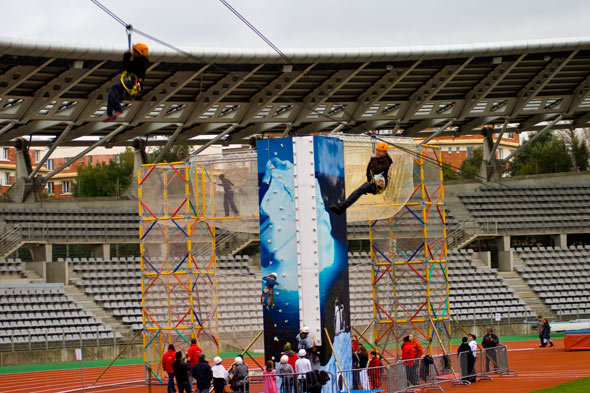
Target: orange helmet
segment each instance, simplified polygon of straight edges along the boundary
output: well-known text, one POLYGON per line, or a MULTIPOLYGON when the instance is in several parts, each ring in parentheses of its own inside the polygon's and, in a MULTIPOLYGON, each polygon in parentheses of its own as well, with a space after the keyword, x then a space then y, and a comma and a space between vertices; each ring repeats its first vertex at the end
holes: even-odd
POLYGON ((389 147, 389 145, 385 142, 379 142, 376 147, 376 150, 383 151, 383 152, 387 152, 389 147))
POLYGON ((133 49, 137 52, 142 56, 146 58, 150 57, 149 56, 149 49, 147 45, 143 43, 138 43, 133 46, 133 49))

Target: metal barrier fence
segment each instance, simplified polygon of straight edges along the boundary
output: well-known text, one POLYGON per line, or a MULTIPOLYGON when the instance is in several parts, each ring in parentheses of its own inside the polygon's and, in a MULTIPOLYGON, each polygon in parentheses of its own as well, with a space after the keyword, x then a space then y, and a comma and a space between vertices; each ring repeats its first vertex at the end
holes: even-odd
POLYGON ((346 392, 350 390, 377 391, 389 391, 389 381, 388 368, 383 366, 379 367, 376 367, 360 369, 344 370, 337 373, 337 387, 339 392, 346 392))
POLYGON ((280 393, 338 393, 337 386, 337 378, 331 373, 324 371, 315 370, 308 373, 278 374, 273 376, 256 373, 249 374, 247 378, 247 382, 244 389, 238 391, 249 393, 263 393, 265 390, 265 384, 275 383, 280 393))
POLYGON ((482 352, 482 357, 485 364, 484 373, 486 375, 490 374, 507 375, 512 375, 516 377, 517 373, 509 368, 508 360, 507 347, 504 345, 500 345, 490 348, 484 348, 482 352))

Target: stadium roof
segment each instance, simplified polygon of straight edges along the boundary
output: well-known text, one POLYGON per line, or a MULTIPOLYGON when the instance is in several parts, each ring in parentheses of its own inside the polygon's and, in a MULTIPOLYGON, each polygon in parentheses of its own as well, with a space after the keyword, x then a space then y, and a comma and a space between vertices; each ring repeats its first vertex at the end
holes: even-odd
POLYGON ((104 122, 107 87, 119 76, 123 47, 91 47, 0 39, 0 145, 19 137, 31 137, 32 145, 51 145, 57 136, 59 145, 91 145, 99 137, 109 136, 107 145, 129 145, 135 137, 148 137, 148 144, 163 144, 171 136, 175 143, 203 144, 217 135, 237 144, 255 134, 304 134, 335 130, 356 133, 374 129, 387 129, 404 136, 430 135, 434 127, 446 126, 443 134, 469 134, 482 125, 509 122, 517 132, 539 129, 544 122, 558 120, 570 127, 583 127, 590 119, 590 38, 584 38, 423 47, 347 49, 320 49, 283 51, 290 60, 289 65, 276 52, 255 50, 190 50, 190 56, 169 50, 152 51, 150 68, 145 81, 143 95, 128 106, 119 123, 104 122))

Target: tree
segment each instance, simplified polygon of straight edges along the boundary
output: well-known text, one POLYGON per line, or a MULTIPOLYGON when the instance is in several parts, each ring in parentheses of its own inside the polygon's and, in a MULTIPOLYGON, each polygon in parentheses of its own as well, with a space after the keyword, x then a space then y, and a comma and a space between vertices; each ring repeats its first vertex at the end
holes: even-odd
POLYGON ((571 170, 573 166, 571 157, 565 142, 563 138, 550 132, 547 132, 527 146, 515 158, 511 164, 509 170, 513 176, 537 174, 550 173, 566 172, 571 170))
MULTIPOLYGON (((190 156, 190 150, 188 145, 174 145, 166 152, 160 162, 169 162, 167 163, 184 161, 190 156)), ((148 162, 153 163, 160 153, 164 147, 158 147, 148 154, 148 162)))
POLYGON ((571 143, 571 148, 572 152, 574 169, 578 171, 584 171, 588 170, 590 156, 590 152, 585 141, 578 138, 579 137, 574 136, 571 143))
POLYGON ((102 163, 93 166, 87 165, 77 167, 77 178, 73 184, 73 193, 75 197, 95 197, 118 196, 122 194, 131 183, 134 164, 133 153, 129 148, 123 153, 118 155, 116 159, 112 159, 107 163, 102 163))
POLYGON ((479 175, 483 159, 483 149, 480 147, 473 150, 472 156, 464 160, 461 166, 460 171, 461 176, 466 179, 473 179, 479 175))

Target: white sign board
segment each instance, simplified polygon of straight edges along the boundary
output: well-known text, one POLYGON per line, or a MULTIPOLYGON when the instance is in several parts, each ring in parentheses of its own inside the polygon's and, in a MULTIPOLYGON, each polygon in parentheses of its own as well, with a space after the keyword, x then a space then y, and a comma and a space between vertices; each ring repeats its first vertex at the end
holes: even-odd
POLYGON ((495 313, 495 320, 496 322, 500 322, 501 320, 501 314, 499 313, 495 313))
POLYGON ((81 361, 82 359, 82 352, 81 348, 76 348, 75 351, 76 360, 81 361))

